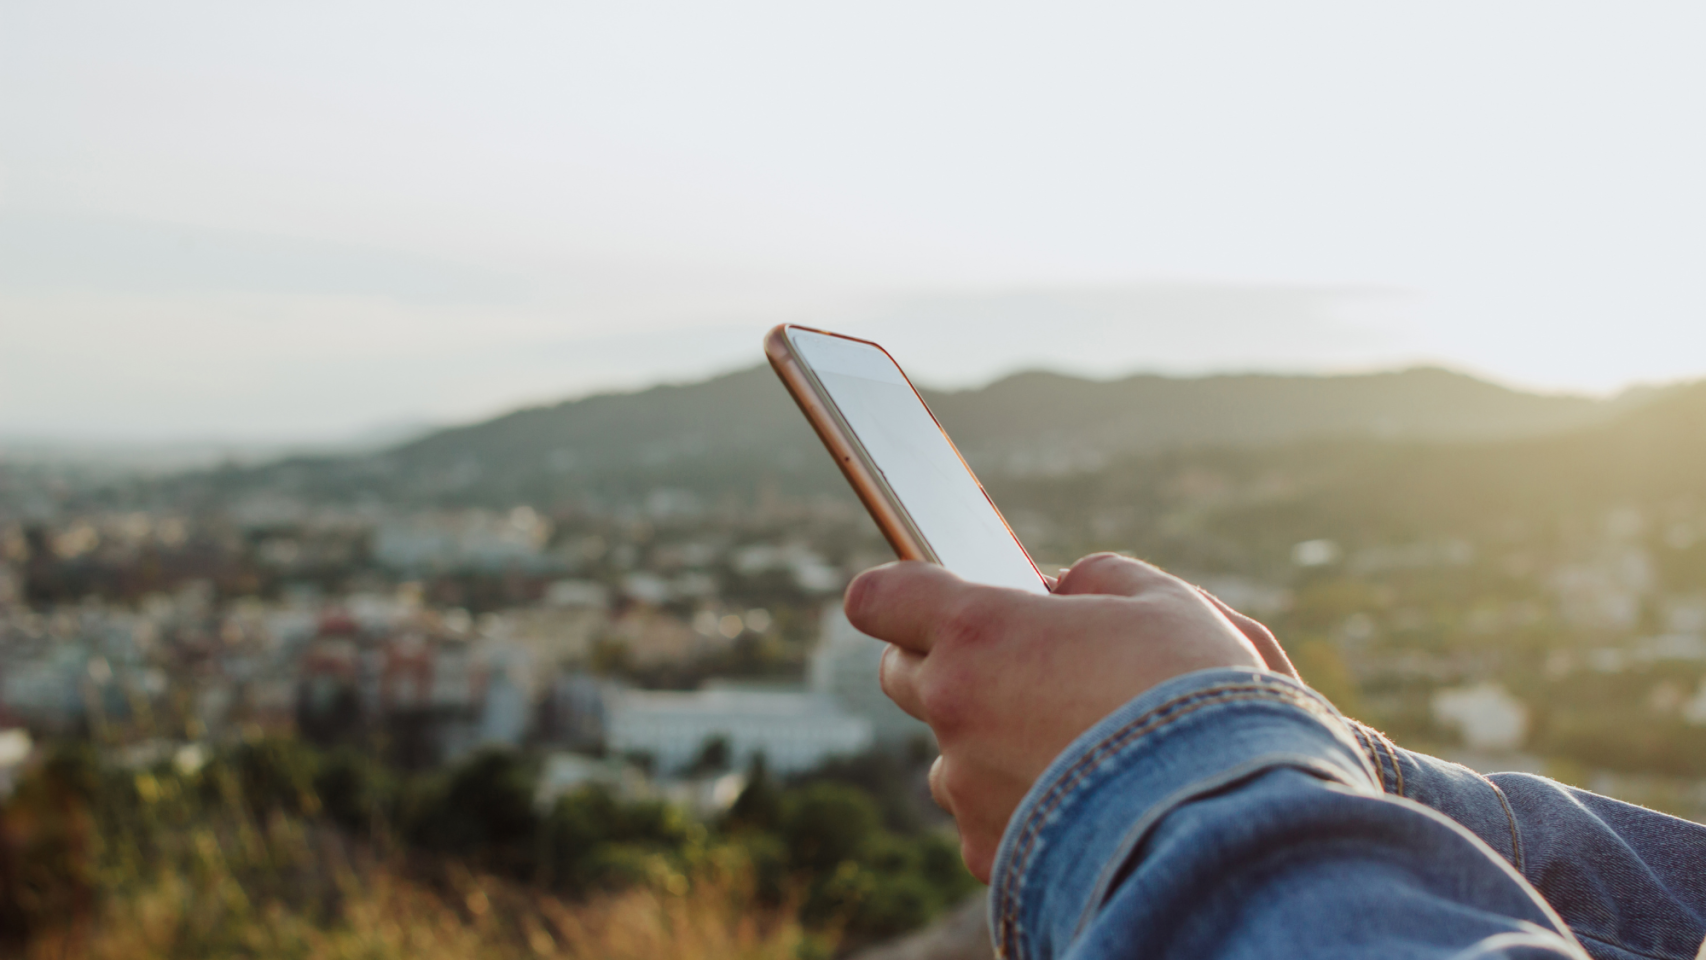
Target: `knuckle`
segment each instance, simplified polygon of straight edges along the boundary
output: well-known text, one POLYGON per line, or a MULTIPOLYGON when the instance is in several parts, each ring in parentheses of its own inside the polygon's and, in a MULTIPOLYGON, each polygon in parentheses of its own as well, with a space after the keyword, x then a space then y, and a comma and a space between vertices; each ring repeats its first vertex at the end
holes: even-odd
POLYGON ((1172 590, 1163 585, 1134 599, 1149 618, 1159 621, 1170 622, 1192 617, 1203 605, 1200 599, 1183 591, 1172 590))
POLYGON ((942 764, 942 774, 936 779, 943 797, 953 806, 955 800, 974 794, 971 790, 972 784, 967 783, 966 764, 942 764))
POLYGON ((977 595, 965 598, 955 603, 938 624, 934 647, 953 647, 978 643, 992 636, 999 627, 1000 617, 997 603, 979 591, 977 595))
POLYGON ((1073 592, 1093 593, 1124 592, 1136 586, 1141 586, 1151 568, 1131 558, 1111 552, 1103 552, 1090 555, 1080 560, 1069 572, 1069 586, 1073 592))
POLYGON ((975 709, 975 699, 972 695, 972 686, 961 671, 943 665, 940 659, 927 661, 928 667, 918 679, 915 691, 918 702, 939 738, 951 738, 957 731, 965 729, 972 719, 975 709))
POLYGON ((881 574, 880 568, 866 571, 854 578, 845 591, 843 601, 843 609, 850 622, 857 627, 869 622, 869 615, 878 605, 881 586, 881 574))
POLYGON ((940 808, 952 814, 953 808, 943 780, 944 773, 947 765, 945 756, 939 755, 930 767, 928 778, 928 786, 932 798, 940 808))
POLYGON ((896 649, 893 645, 887 645, 883 651, 878 663, 878 678, 880 690, 891 699, 895 699, 896 680, 893 675, 896 649))
POLYGON ((976 772, 961 758, 955 759, 944 753, 932 764, 928 782, 933 799, 944 809, 953 812, 968 801, 976 798, 979 794, 981 785, 977 782, 976 772))
POLYGON ((916 699, 917 691, 914 687, 914 679, 906 669, 903 651, 892 645, 887 645, 879 662, 878 675, 879 685, 883 693, 898 704, 905 704, 916 699))
POLYGON ((966 763, 949 763, 945 765, 940 778, 942 791, 951 799, 958 797, 975 796, 978 792, 975 774, 966 763))
POLYGON ((1128 562, 1128 558, 1107 550, 1091 554, 1080 559, 1074 568, 1089 575, 1107 571, 1110 568, 1128 562))

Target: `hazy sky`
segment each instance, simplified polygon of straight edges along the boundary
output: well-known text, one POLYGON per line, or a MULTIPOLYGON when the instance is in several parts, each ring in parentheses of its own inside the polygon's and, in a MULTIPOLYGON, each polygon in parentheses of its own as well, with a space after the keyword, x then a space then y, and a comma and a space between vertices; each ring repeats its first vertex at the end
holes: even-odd
POLYGON ((784 318, 879 334, 921 379, 964 384, 1033 363, 1102 374, 1134 370, 1341 369, 1432 359, 1533 387, 1606 390, 1634 381, 1706 375, 1706 56, 1706 8, 1697 3, 1261 3, 1119 4, 879 3, 94 3, 0 0, 0 434, 79 437, 321 437, 406 418, 462 419, 597 388, 687 377, 756 361, 758 334, 784 318))

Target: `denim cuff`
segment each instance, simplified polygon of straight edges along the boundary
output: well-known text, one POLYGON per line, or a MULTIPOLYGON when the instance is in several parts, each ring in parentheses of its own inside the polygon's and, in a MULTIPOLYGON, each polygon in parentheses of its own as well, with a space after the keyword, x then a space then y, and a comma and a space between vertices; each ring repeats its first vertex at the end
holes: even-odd
POLYGON ((1390 794, 1405 797, 1439 812, 1467 828, 1521 873, 1525 871, 1521 834, 1508 797, 1491 779, 1465 766, 1399 748, 1378 731, 1355 720, 1347 721, 1380 775, 1383 790, 1390 794))
POLYGON ((991 873, 991 929, 998 955, 1008 960, 1058 956, 1090 922, 1117 884, 1141 857, 1144 838, 1167 813, 1193 800, 1225 789, 1279 766, 1299 769, 1362 794, 1383 793, 1384 772, 1359 736, 1328 702, 1300 683, 1271 672, 1243 669, 1212 669, 1178 676, 1139 695, 1076 739, 1036 781, 1008 823, 991 873), (1121 837, 1110 850, 1106 838, 1121 837))

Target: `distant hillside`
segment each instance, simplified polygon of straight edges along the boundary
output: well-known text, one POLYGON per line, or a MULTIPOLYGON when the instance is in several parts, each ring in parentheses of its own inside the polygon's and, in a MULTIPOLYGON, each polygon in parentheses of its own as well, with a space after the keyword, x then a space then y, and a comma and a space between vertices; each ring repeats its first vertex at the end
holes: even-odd
POLYGON ((1311 438, 1486 440, 1534 436, 1575 429, 1614 415, 1619 404, 1580 397, 1525 394, 1442 369, 1418 368, 1399 372, 1334 376, 1227 375, 1193 378, 1141 375, 1106 383, 1038 372, 1015 375, 980 390, 930 396, 931 405, 969 459, 980 466, 1004 468, 1011 472, 1043 472, 1171 447, 1269 445, 1311 438))
POLYGON ((1103 470, 1065 477, 996 476, 990 489, 1029 546, 1065 560, 1091 550, 1118 547, 1204 569, 1242 565, 1254 557, 1284 567, 1293 543, 1327 537, 1349 547, 1458 538, 1566 552, 1600 541, 1610 517, 1622 510, 1641 518, 1645 536, 1672 536, 1706 578, 1706 382, 1666 391, 1608 421, 1561 433, 1489 443, 1458 440, 1363 441, 1334 439, 1298 440, 1288 444, 1156 451, 1115 462, 1103 470))
MULTIPOLYGON (((830 462, 769 368, 757 367, 697 383, 585 398, 511 413, 482 423, 443 430, 376 455, 296 459, 257 468, 205 473, 185 487, 218 497, 261 488, 321 500, 377 499, 403 504, 554 504, 589 496, 607 501, 637 498, 658 487, 677 488, 705 497, 750 496, 761 483, 792 493, 845 492, 830 462)), ((1541 436, 1588 427, 1616 416, 1635 401, 1527 394, 1434 368, 1338 376, 1230 375, 1194 378, 1141 375, 1114 381, 1096 381, 1043 372, 1021 373, 976 390, 925 394, 939 417, 978 469, 989 476, 1053 475, 1091 470, 1109 461, 1171 448, 1270 445, 1306 439, 1492 440, 1541 436)))

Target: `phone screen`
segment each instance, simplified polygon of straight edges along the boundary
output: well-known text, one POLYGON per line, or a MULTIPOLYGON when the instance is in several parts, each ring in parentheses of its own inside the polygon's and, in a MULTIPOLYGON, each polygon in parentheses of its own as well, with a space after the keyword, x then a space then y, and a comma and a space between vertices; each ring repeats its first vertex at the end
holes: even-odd
POLYGON ((880 348, 861 342, 792 328, 787 333, 798 355, 810 369, 941 565, 969 581, 1047 594, 1045 583, 976 480, 893 360, 880 348))

